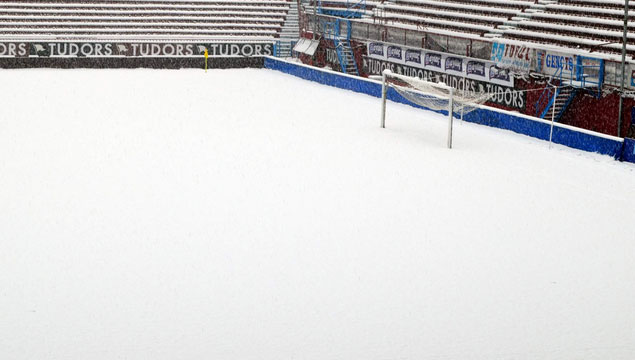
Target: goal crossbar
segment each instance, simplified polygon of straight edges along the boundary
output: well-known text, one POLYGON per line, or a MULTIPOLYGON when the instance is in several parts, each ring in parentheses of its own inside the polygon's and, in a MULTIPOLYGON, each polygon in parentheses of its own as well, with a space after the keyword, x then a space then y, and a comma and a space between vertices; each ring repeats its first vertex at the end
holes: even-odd
POLYGON ((392 87, 402 96, 413 103, 436 110, 448 110, 448 129, 447 148, 452 148, 453 116, 455 92, 453 88, 442 83, 434 83, 415 78, 392 73, 389 69, 382 71, 382 97, 381 120, 381 127, 385 129, 386 111, 386 104, 388 88, 392 87), (395 84, 388 80, 398 80, 411 86, 412 88, 395 84))

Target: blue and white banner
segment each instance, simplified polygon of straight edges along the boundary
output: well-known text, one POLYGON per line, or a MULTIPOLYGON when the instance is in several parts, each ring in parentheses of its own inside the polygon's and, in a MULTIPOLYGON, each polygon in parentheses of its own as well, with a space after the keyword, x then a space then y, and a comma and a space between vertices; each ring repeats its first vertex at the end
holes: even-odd
POLYGON ((368 57, 401 65, 443 73, 510 87, 514 87, 514 79, 510 72, 511 70, 498 67, 495 62, 491 61, 470 58, 462 56, 394 45, 386 44, 378 42, 368 43, 368 57))
POLYGON ((537 67, 535 71, 552 76, 561 74, 563 78, 573 78, 575 75, 575 66, 576 62, 575 55, 551 51, 545 50, 537 50, 537 67))
POLYGON ((495 42, 492 45, 491 59, 490 60, 496 63, 498 67, 511 70, 513 72, 522 74, 529 73, 534 52, 533 50, 526 46, 520 45, 513 45, 495 42))

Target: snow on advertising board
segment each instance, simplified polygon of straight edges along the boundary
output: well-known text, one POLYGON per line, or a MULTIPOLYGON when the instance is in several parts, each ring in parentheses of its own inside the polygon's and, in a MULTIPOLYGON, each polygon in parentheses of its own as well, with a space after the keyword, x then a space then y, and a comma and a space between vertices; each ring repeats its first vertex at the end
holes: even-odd
POLYGON ((509 69, 514 72, 523 74, 525 73, 529 73, 531 66, 531 62, 533 55, 533 51, 528 46, 516 45, 494 42, 492 45, 491 58, 490 60, 496 63, 499 68, 509 69))
POLYGON ((457 55, 424 50, 380 43, 368 43, 368 57, 380 60, 386 60, 390 62, 409 66, 415 68, 424 69, 459 76, 464 76, 468 78, 510 87, 514 86, 514 80, 508 69, 502 69, 496 66, 495 62, 469 58, 457 55))
POLYGON ((495 94, 490 102, 515 110, 524 111, 526 107, 526 92, 513 88, 513 78, 507 69, 498 69, 492 61, 474 59, 419 49, 409 48, 378 43, 368 43, 368 55, 364 57, 364 69, 367 74, 378 75, 386 68, 398 74, 415 77, 429 81, 437 82, 441 81, 461 91, 465 86, 466 91, 474 93, 482 93, 486 92, 495 94))
POLYGON ((556 52, 543 50, 537 50, 537 66, 536 71, 551 76, 560 75, 564 78, 573 78, 575 75, 575 66, 576 62, 575 55, 556 52))
POLYGON ((64 42, 60 43, 48 42, 31 43, 27 42, 14 42, 4 43, 0 42, 0 58, 23 58, 38 57, 61 58, 88 57, 102 58, 141 57, 196 57, 203 56, 207 48, 210 57, 242 57, 265 56, 273 55, 273 43, 206 43, 202 44, 184 43, 85 43, 64 42))

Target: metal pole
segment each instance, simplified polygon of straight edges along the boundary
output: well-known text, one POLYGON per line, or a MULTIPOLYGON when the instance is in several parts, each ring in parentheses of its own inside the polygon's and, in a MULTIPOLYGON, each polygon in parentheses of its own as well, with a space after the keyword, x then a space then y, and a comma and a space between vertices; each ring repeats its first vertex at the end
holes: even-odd
POLYGON ((449 105, 448 109, 449 115, 448 138, 448 143, 447 145, 449 149, 452 149, 452 137, 453 117, 453 105, 454 89, 450 87, 449 101, 449 105))
POLYGON ((313 12, 314 18, 314 25, 312 33, 313 33, 313 40, 316 40, 317 38, 317 33, 316 35, 317 29, 317 1, 319 0, 314 0, 313 12))
POLYGON ((382 99, 381 120, 381 128, 385 128, 385 123, 386 105, 387 89, 386 78, 386 74, 389 70, 384 70, 382 73, 382 99))
POLYGON ((617 127, 617 136, 621 137, 622 118, 623 106, 623 98, 625 83, 626 52, 627 40, 628 25, 629 11, 629 0, 625 0, 624 23, 622 51, 622 74, 620 90, 619 109, 617 127))
POLYGON ((554 88, 554 97, 552 105, 552 115, 550 132, 549 139, 549 149, 551 149, 552 143, 552 139, 554 126, 555 118, 555 112, 556 102, 558 93, 558 89, 555 85, 554 88))
POLYGON ((465 74, 464 78, 463 95, 462 93, 463 98, 461 104, 461 115, 460 120, 463 121, 465 104, 466 94, 466 88, 467 78, 465 74))

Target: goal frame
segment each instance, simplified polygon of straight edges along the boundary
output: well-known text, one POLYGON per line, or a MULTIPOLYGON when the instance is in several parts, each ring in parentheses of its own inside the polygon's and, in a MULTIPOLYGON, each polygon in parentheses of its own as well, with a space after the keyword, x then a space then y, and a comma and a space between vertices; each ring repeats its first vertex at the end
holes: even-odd
MULTIPOLYGON (((410 78, 422 83, 428 85, 446 90, 449 94, 448 101, 448 128, 447 147, 452 150, 453 124, 454 92, 454 88, 444 84, 425 81, 417 78, 410 78)), ((381 100, 382 104, 381 109, 381 128, 385 128, 386 118, 386 106, 388 87, 389 89, 391 83, 387 82, 387 77, 391 77, 398 78, 403 76, 392 73, 389 69, 385 69, 382 73, 382 81, 381 100)), ((445 98, 434 94, 426 94, 418 90, 414 89, 411 91, 429 96, 436 96, 440 98, 445 98)))

